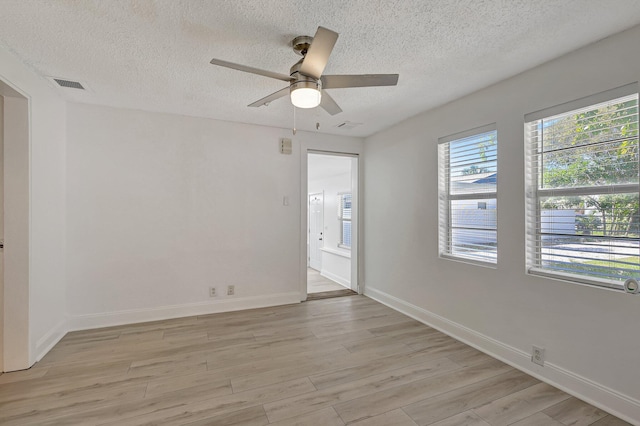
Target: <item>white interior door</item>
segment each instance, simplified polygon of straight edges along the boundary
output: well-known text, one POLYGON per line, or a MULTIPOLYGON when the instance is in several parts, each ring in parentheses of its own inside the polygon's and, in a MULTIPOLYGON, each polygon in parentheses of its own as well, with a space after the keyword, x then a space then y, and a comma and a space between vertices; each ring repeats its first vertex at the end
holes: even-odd
POLYGON ((308 241, 308 252, 309 266, 314 269, 320 271, 322 266, 322 254, 320 249, 323 247, 323 233, 324 229, 323 220, 323 212, 324 198, 322 193, 309 194, 309 218, 308 241))

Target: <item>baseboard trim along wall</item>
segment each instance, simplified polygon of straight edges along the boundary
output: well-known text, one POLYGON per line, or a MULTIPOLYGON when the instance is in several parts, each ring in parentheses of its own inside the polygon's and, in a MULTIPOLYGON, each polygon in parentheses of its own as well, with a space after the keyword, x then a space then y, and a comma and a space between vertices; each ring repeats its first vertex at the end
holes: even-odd
POLYGON ((277 294, 260 296, 244 297, 186 304, 101 313, 97 314, 77 315, 69 316, 69 331, 75 331, 153 321, 234 311, 300 303, 300 292, 289 292, 277 294))
POLYGON ((351 289, 349 281, 340 276, 337 275, 332 273, 325 270, 322 270, 320 274, 320 275, 333 281, 336 282, 341 285, 348 289, 351 289))
POLYGON ((68 331, 68 320, 61 320, 57 325, 52 328, 41 338, 36 342, 35 351, 35 359, 32 359, 31 363, 40 361, 44 357, 65 335, 68 331))
POLYGON ((623 394, 563 368, 548 362, 542 367, 532 364, 530 354, 475 331, 438 315, 374 288, 365 288, 365 295, 391 308, 440 331, 464 343, 477 349, 561 390, 633 424, 638 424, 640 417, 640 401, 623 394))

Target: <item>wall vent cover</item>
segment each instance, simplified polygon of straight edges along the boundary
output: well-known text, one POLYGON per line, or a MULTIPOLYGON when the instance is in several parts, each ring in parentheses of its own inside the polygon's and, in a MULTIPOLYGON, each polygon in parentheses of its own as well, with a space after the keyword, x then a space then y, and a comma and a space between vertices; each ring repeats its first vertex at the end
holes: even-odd
POLYGON ((342 123, 341 123, 334 127, 339 128, 345 130, 349 130, 361 125, 363 123, 349 122, 351 121, 346 121, 342 123))
POLYGON ((72 88, 76 89, 85 90, 85 88, 80 82, 62 79, 57 78, 53 78, 53 79, 59 86, 68 88, 72 88))

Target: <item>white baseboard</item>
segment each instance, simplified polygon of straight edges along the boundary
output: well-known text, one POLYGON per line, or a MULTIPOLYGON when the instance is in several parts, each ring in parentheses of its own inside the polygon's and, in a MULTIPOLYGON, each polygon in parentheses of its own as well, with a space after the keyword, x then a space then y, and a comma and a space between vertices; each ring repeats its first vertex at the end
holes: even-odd
POLYGON ((74 331, 145 322, 176 318, 217 313, 300 303, 300 292, 290 292, 271 295, 223 299, 212 301, 148 308, 92 314, 69 316, 69 331, 74 331))
POLYGON ((65 335, 68 331, 68 322, 66 319, 61 321, 55 326, 48 331, 45 335, 36 342, 35 351, 35 358, 32 363, 40 361, 65 335))
POLYGON ((466 327, 379 290, 372 288, 365 288, 365 295, 408 316, 432 327, 454 338, 479 350, 563 391, 635 425, 640 425, 640 401, 551 363, 546 362, 544 367, 537 366, 531 362, 530 354, 466 327))
POLYGON ((349 289, 351 288, 350 286, 350 282, 342 277, 339 276, 325 270, 320 271, 320 275, 333 281, 349 289))

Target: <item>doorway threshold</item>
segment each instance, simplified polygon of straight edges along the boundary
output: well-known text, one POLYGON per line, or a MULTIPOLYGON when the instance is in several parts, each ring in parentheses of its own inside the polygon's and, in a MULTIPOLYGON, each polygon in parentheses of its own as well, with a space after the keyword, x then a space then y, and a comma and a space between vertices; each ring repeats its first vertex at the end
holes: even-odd
POLYGON ((348 289, 343 290, 325 291, 326 292, 309 293, 307 296, 307 301, 313 300, 317 300, 331 298, 351 296, 358 295, 358 293, 352 290, 348 289))

